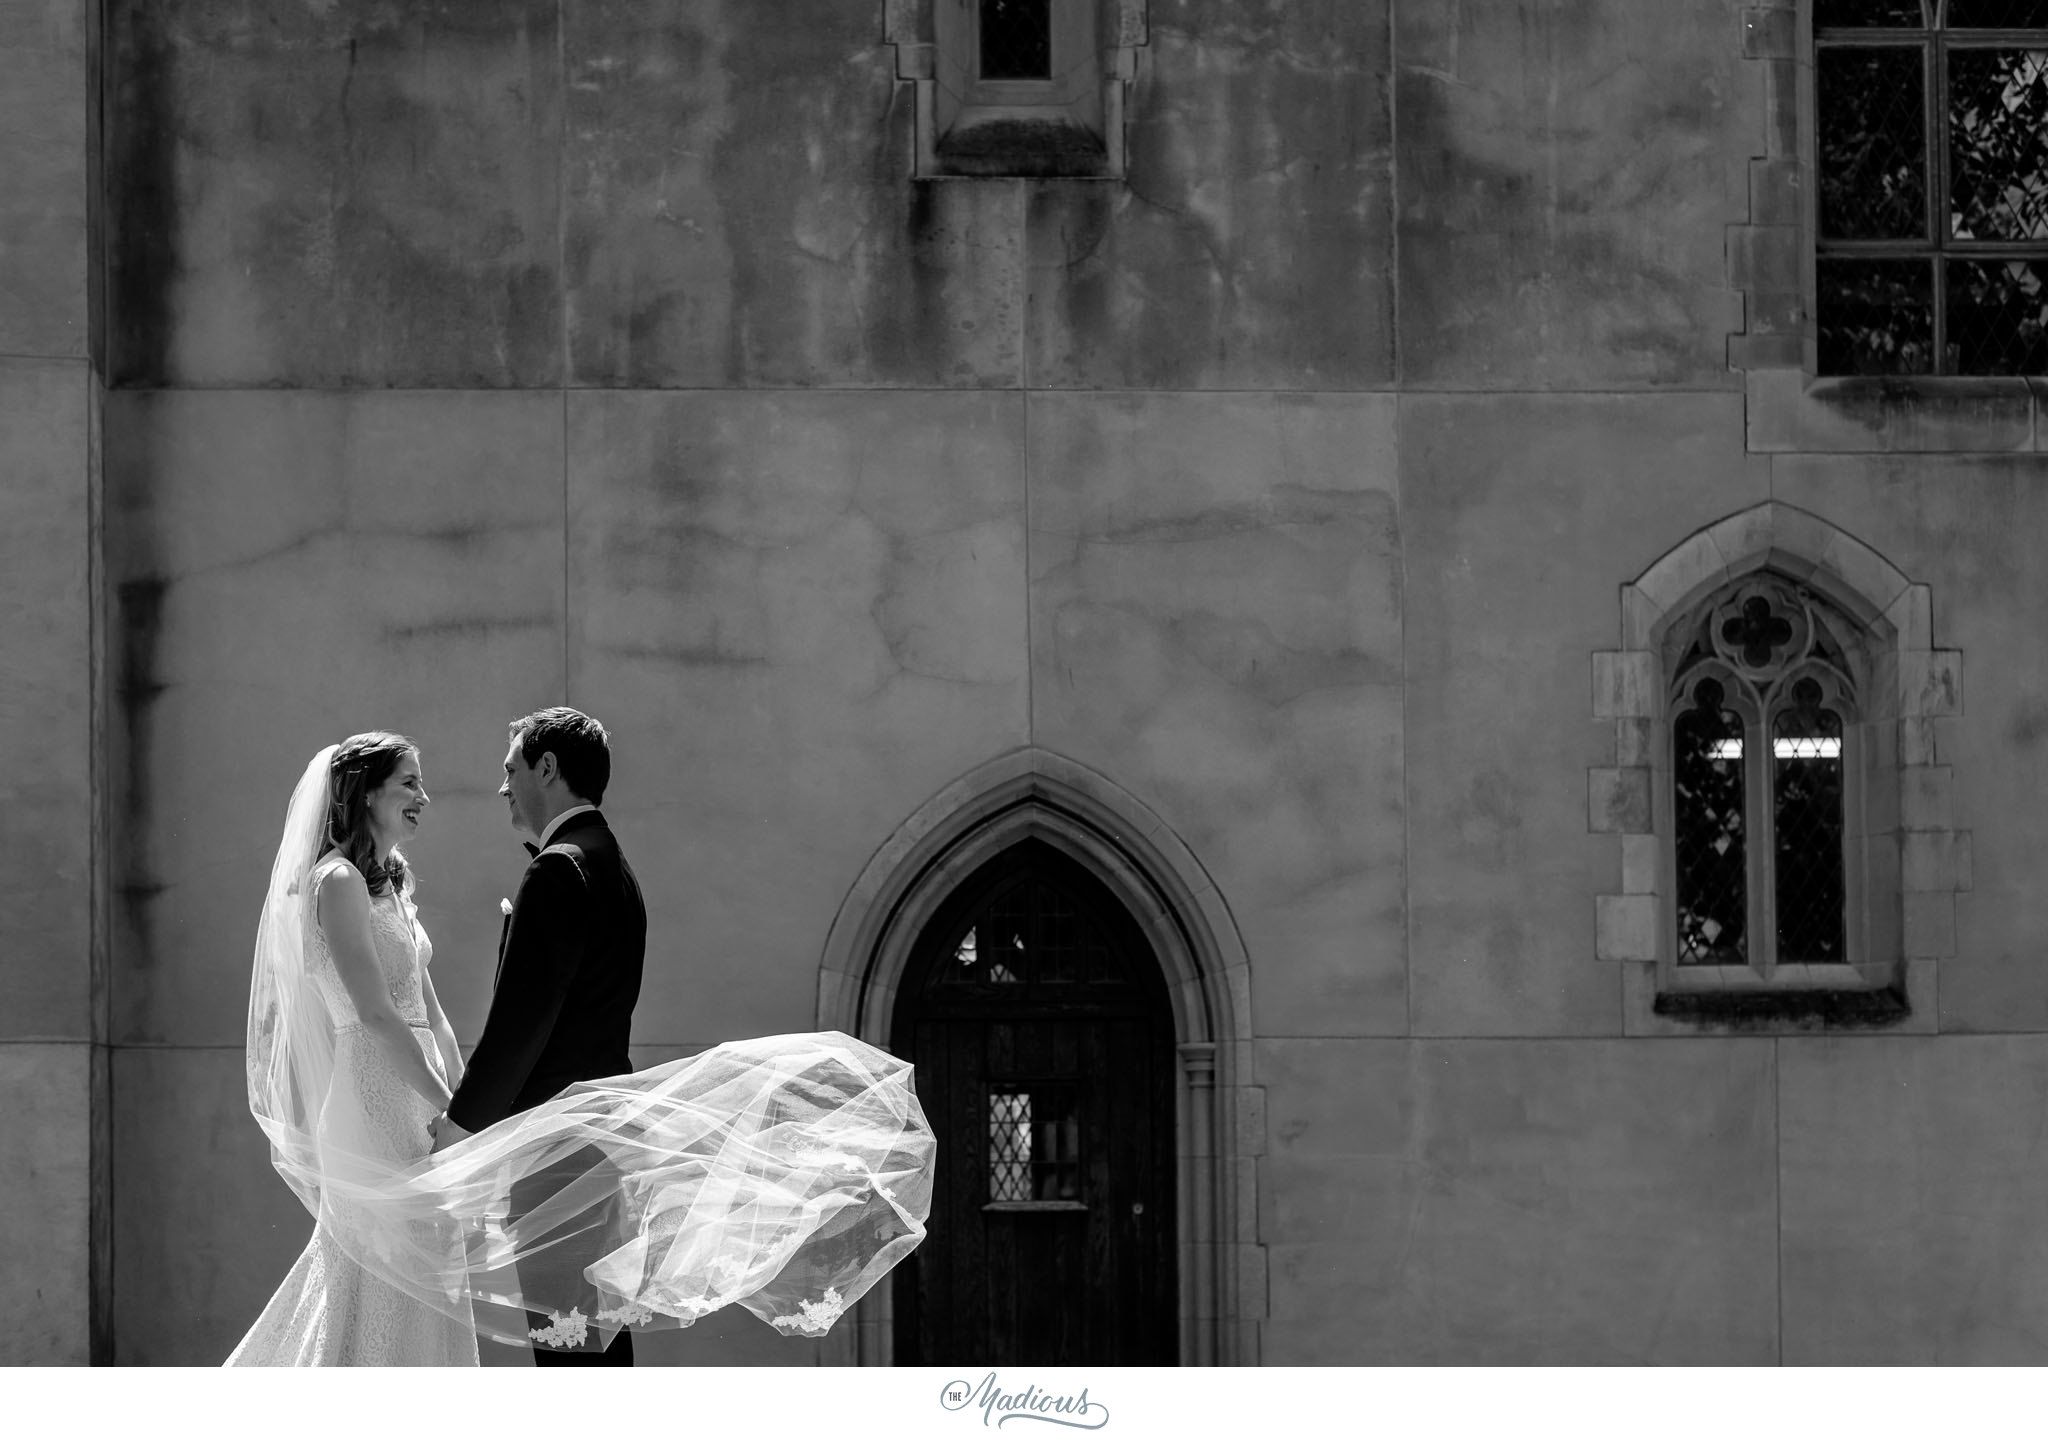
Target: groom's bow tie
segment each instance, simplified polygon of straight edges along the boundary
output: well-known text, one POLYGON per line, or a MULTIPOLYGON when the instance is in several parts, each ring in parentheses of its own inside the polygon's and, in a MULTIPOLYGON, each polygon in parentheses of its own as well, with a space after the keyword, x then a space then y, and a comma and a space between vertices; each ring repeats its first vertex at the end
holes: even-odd
POLYGON ((537 846, 529 842, 523 842, 524 847, 530 858, 537 857, 540 852, 537 846))

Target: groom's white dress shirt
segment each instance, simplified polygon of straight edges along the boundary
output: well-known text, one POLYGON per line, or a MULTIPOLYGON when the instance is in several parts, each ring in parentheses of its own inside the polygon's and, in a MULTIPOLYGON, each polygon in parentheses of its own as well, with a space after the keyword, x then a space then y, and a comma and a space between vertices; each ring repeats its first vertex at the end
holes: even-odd
POLYGON ((539 848, 545 849, 551 841, 553 834, 568 820, 582 813, 597 810, 596 805, 585 803, 574 806, 559 814, 550 822, 542 833, 538 843, 539 848))

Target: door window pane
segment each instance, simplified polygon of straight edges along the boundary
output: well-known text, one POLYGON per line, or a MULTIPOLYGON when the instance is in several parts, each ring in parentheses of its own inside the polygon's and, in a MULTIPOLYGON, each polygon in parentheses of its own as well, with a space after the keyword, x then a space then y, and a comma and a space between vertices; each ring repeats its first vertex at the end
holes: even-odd
POLYGON ((989 1093, 989 1198, 996 1202, 1078 1200, 1081 1194, 1078 1113, 1074 1091, 1070 1089, 998 1090, 989 1093))

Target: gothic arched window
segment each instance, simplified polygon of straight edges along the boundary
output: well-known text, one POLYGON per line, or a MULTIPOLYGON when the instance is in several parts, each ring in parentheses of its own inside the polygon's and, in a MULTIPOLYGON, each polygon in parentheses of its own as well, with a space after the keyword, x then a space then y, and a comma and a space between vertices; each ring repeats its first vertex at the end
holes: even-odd
POLYGON ((1724 589, 1672 630, 1669 692, 1675 929, 1671 957, 1677 967, 1741 967, 1767 978, 1802 967, 1845 965, 1855 958, 1856 861, 1852 858, 1860 732, 1859 696, 1866 668, 1853 627, 1810 591, 1773 575, 1757 575, 1724 589))

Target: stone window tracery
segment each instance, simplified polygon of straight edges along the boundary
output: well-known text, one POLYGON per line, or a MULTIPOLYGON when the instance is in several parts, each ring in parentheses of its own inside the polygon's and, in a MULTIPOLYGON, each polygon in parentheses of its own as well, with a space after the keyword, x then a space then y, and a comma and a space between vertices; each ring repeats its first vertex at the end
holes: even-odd
POLYGON ((1619 890, 1594 896, 1593 954, 1620 966, 1626 1034, 1845 1030, 1938 1031, 1940 965, 1956 955, 1956 899, 1971 886, 1970 832, 1954 827, 1951 769, 1941 763, 1936 733, 1961 714, 1961 652, 1934 647, 1931 593, 1854 536, 1807 511, 1769 500, 1692 533, 1620 589, 1621 648, 1593 653, 1593 715, 1613 722, 1614 763, 1588 769, 1588 831, 1618 840, 1619 890))
POLYGON ((1675 919, 1673 961, 1679 967, 1743 967, 1771 977, 1783 966, 1848 964, 1850 958, 1847 917, 1850 772, 1860 755, 1850 735, 1858 724, 1857 680, 1849 647, 1856 641, 1813 593, 1768 575, 1744 581, 1674 628, 1670 707, 1675 919))

